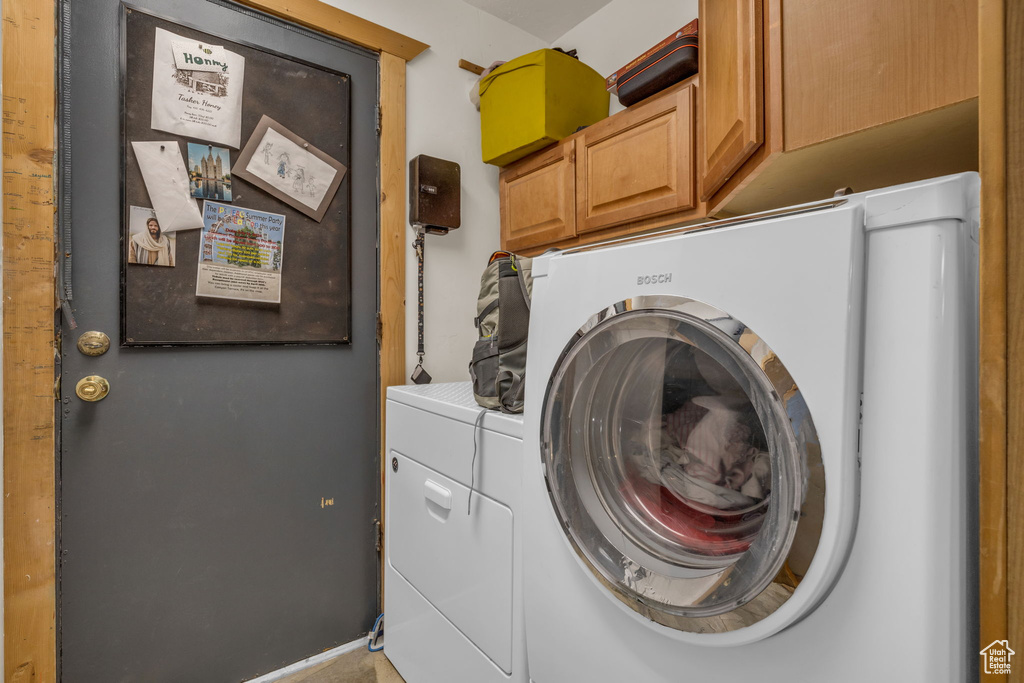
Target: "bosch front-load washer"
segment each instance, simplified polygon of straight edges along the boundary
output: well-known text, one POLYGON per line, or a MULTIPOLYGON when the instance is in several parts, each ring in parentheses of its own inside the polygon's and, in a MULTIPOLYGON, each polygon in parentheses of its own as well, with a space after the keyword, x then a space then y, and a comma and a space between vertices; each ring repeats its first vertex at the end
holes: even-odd
POLYGON ((526 395, 523 491, 526 641, 530 676, 534 683, 714 681, 721 683, 966 681, 976 677, 977 238, 979 181, 976 174, 963 174, 835 199, 747 218, 535 258, 526 395))

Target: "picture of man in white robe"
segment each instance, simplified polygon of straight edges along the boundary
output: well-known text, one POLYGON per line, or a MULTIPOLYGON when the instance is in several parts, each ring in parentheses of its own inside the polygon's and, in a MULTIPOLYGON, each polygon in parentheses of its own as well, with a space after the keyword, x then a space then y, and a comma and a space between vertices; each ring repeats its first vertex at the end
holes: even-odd
POLYGON ((137 264, 174 267, 175 238, 162 233, 156 216, 151 216, 146 220, 144 229, 133 233, 129 239, 128 248, 128 263, 137 264))

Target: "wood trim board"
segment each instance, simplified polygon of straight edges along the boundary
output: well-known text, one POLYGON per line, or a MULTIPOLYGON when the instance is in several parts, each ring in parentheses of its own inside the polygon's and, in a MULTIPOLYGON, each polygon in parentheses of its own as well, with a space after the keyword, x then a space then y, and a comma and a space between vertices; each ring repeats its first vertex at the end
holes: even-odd
MULTIPOLYGON (((978 650, 994 640, 1007 638, 1007 533, 1006 487, 1007 432, 1006 265, 1006 148, 1004 0, 982 0, 979 4, 979 153, 981 180, 979 380, 979 639, 978 650)), ((1005 676, 986 675, 979 660, 979 676, 984 681, 1005 680, 1005 676)))
POLYGON ((54 213, 55 35, 55 4, 29 0, 3 1, 3 295, 3 362, 4 554, 4 680, 56 681, 55 480, 54 360, 55 354, 54 213))
MULTIPOLYGON (((1006 241, 1006 297, 1004 309, 1006 332, 1006 439, 1005 446, 1006 468, 1003 483, 1006 489, 1006 617, 1007 623, 1006 638, 1020 650, 1020 644, 1024 642, 1024 489, 1020 486, 1024 478, 1024 322, 1019 314, 1010 315, 1024 307, 1024 235, 1020 229, 1024 222, 1024 69, 1024 5, 1017 1, 1005 3, 1004 101, 1005 133, 1005 222, 1003 227, 1006 241)), ((1024 682, 1024 666, 1019 661, 1013 664, 1011 681, 1024 682)))
MULTIPOLYGON (((379 522, 382 530, 385 517, 384 489, 386 461, 385 426, 386 387, 406 384, 405 347, 405 261, 406 227, 405 213, 406 107, 406 61, 389 53, 382 53, 380 60, 381 97, 380 178, 379 316, 380 348, 380 489, 381 493, 379 522)), ((384 600, 384 561, 379 566, 380 573, 381 608, 384 600)), ((383 530, 380 551, 383 559, 383 530)))
POLYGON ((388 53, 408 62, 430 47, 424 43, 317 0, 237 0, 242 4, 333 37, 348 41, 377 52, 388 53))

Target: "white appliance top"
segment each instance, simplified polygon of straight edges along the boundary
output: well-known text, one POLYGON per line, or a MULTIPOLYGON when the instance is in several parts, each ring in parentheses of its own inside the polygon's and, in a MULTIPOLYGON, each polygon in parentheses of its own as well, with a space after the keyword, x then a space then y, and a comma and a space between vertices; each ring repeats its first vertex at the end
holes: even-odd
POLYGON ((863 228, 868 231, 945 219, 957 219, 967 225, 972 239, 978 242, 980 191, 980 175, 976 172, 965 172, 837 197, 832 200, 823 200, 722 220, 710 220, 699 225, 673 226, 644 235, 631 235, 545 253, 533 258, 531 274, 534 279, 547 275, 552 261, 575 256, 580 253, 640 245, 657 245, 654 249, 660 249, 664 241, 685 238, 702 237, 708 230, 745 229, 755 222, 763 223, 773 220, 824 208, 831 203, 835 206, 860 204, 864 209, 863 228))
POLYGON ((488 410, 477 404, 473 396, 471 382, 463 382, 420 385, 392 386, 387 389, 387 399, 463 422, 471 425, 476 423, 481 411, 487 411, 482 423, 483 429, 519 439, 523 439, 523 416, 502 413, 496 410, 488 410))

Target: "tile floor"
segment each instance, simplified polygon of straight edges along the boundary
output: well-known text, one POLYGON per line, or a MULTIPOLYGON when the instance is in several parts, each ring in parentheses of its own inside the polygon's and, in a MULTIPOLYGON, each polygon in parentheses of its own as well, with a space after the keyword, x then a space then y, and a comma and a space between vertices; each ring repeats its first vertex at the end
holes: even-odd
POLYGON ((404 679, 397 672, 382 652, 370 653, 364 647, 343 655, 291 675, 278 681, 277 683, 404 683, 404 679))

